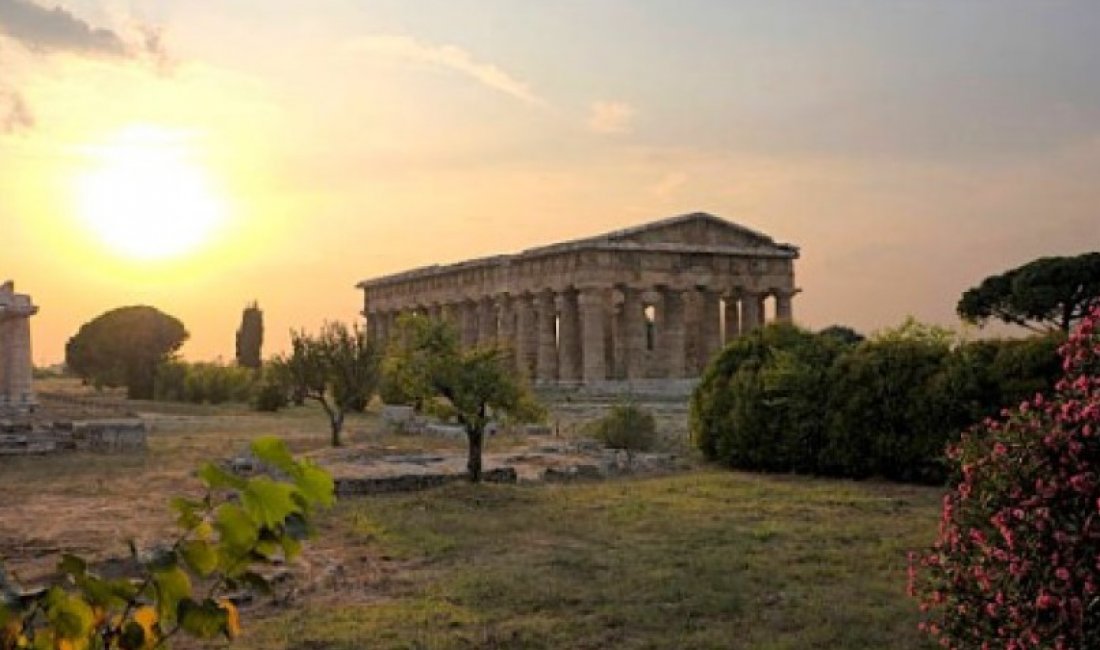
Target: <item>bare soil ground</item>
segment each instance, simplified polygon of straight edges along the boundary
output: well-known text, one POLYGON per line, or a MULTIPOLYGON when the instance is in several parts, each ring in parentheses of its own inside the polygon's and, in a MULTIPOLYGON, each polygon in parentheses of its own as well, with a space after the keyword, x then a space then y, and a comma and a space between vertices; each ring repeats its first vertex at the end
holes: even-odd
MULTIPOLYGON (((245 610, 245 648, 926 648, 915 631, 916 607, 904 597, 905 552, 927 544, 935 532, 937 491, 905 486, 751 475, 698 467, 677 475, 540 486, 450 486, 425 492, 344 500, 319 520, 320 536, 310 544, 277 602, 259 601, 245 610)), ((309 407, 267 416, 242 407, 127 403, 151 423, 148 452, 132 455, 69 454, 44 457, 0 458, 0 557, 27 584, 49 575, 63 551, 101 559, 126 556, 128 538, 145 548, 170 538, 173 526, 167 505, 170 497, 200 490, 193 472, 202 462, 238 456, 259 435, 280 435, 298 453, 329 457, 327 424, 320 411, 309 407)), ((346 428, 352 454, 376 457, 402 453, 453 454, 463 450, 463 441, 387 434, 378 416, 351 417, 346 428)), ((522 450, 523 441, 506 438, 490 441, 489 452, 522 450)))

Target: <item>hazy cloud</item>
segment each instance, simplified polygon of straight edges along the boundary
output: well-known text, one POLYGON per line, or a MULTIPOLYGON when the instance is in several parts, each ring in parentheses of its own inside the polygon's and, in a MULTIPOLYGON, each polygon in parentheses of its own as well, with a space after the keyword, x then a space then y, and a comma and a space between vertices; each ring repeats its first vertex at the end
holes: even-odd
POLYGON ((607 134, 621 134, 630 132, 633 127, 633 121, 637 111, 634 107, 625 102, 617 101, 595 101, 590 106, 589 116, 587 122, 589 128, 596 133, 607 134))
POLYGON ((397 35, 374 35, 355 39, 348 48, 354 51, 380 55, 447 68, 474 80, 485 86, 532 105, 545 106, 547 102, 535 93, 527 83, 516 78, 494 64, 477 60, 467 51, 456 46, 425 43, 412 37, 397 35))
POLYGON ((122 38, 115 31, 95 27, 59 6, 50 9, 26 0, 0 0, 0 30, 32 50, 49 51, 65 51, 89 54, 119 56, 126 55, 128 49, 122 38))
MULTIPOLYGON (((60 6, 48 8, 27 0, 0 0, 0 36, 6 36, 35 54, 66 53, 95 57, 140 58, 151 61, 159 70, 164 71, 169 67, 170 61, 163 44, 159 28, 142 24, 132 25, 132 38, 125 38, 114 30, 94 26, 60 6)), ((16 88, 0 87, 0 133, 8 133, 33 127, 35 123, 33 114, 23 95, 16 88)))

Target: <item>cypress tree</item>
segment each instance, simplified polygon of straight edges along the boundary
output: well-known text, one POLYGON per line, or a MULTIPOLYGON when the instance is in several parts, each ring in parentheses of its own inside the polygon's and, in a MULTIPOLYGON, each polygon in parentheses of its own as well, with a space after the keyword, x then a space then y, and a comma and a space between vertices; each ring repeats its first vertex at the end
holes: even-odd
POLYGON ((262 363, 263 325, 263 313, 259 308, 257 303, 253 302, 244 309, 241 324, 236 335, 236 359, 239 366, 248 368, 259 369, 262 363))

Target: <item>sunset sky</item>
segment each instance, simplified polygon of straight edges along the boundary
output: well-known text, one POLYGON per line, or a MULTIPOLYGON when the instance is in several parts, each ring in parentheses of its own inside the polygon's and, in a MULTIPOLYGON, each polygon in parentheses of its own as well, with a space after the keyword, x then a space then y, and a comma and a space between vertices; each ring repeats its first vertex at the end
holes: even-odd
POLYGON ((288 328, 356 318, 362 302, 355 282, 375 275, 579 237, 692 211, 710 212, 802 247, 795 318, 814 328, 842 322, 864 331, 898 323, 907 315, 952 326, 958 294, 985 276, 1039 257, 1100 249, 1100 1, 949 1, 453 0, 176 1, 0 0, 0 280, 11 278, 43 308, 33 322, 37 363, 60 362, 65 342, 83 322, 110 308, 143 302, 180 317, 193 335, 183 351, 191 359, 230 358, 242 307, 256 299, 265 312, 269 353, 284 346, 288 328))

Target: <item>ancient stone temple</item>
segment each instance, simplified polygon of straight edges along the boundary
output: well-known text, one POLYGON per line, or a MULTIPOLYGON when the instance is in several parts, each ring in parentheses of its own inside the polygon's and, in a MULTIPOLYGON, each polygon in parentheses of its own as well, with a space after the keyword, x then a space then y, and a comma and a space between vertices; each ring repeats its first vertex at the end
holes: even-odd
POLYGON ((38 307, 33 305, 30 296, 15 293, 14 284, 10 281, 0 286, 0 414, 25 413, 33 410, 35 403, 33 388, 33 364, 31 346, 30 317, 37 313, 38 307))
POLYGON ((385 341, 401 313, 413 312, 454 322, 465 346, 502 342, 512 347, 519 370, 538 384, 598 384, 611 381, 636 383, 697 378, 710 358, 730 339, 760 326, 770 317, 790 321, 795 293, 794 261, 799 255, 798 248, 709 214, 697 213, 674 217, 607 234, 530 249, 517 254, 495 256, 446 265, 435 265, 363 281, 357 286, 365 292, 364 312, 371 338, 385 341))

